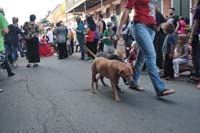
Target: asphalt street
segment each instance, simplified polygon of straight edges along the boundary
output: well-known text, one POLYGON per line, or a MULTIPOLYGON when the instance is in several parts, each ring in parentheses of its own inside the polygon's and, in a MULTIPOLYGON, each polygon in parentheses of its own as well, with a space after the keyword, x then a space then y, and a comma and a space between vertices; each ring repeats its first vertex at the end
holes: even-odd
MULTIPOLYGON (((41 59, 40 67, 34 68, 26 68, 26 60, 23 58, 18 61, 19 67, 12 70, 17 74, 13 77, 8 78, 5 71, 0 71, 0 86, 6 90, 2 93, 0 93, 0 133, 200 133, 200 90, 196 89, 194 84, 182 80, 168 81, 164 80, 167 86, 176 90, 176 94, 161 99, 157 99, 150 80, 147 73, 143 73, 139 81, 146 91, 140 92, 129 90, 127 86, 120 82, 120 86, 126 93, 120 94, 121 102, 115 102, 110 87, 103 87, 100 82, 100 91, 96 94, 92 94, 91 89, 91 62, 78 60, 78 56, 76 55, 63 60, 58 60, 55 56, 41 59)), ((109 81, 106 80, 107 84, 110 86, 109 81)))

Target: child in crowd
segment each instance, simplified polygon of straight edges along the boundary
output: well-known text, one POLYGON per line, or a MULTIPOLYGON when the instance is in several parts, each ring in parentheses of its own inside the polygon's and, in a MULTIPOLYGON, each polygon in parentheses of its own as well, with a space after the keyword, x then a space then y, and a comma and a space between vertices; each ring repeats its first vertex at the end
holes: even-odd
POLYGON ((173 56, 175 44, 175 40, 173 35, 174 31, 174 27, 173 24, 167 22, 163 24, 162 27, 166 35, 163 45, 162 49, 163 55, 164 67, 163 65, 164 69, 164 73, 161 77, 166 79, 167 80, 172 80, 174 77, 173 60, 173 56))
POLYGON ((104 31, 103 36, 104 48, 104 52, 108 53, 109 54, 114 54, 114 48, 115 50, 114 45, 114 43, 116 36, 112 29, 113 22, 112 24, 112 22, 108 22, 107 25, 107 29, 104 31))
POLYGON ((188 43, 188 38, 186 34, 179 34, 178 37, 177 41, 178 45, 177 43, 175 50, 174 51, 174 57, 173 61, 174 73, 175 71, 174 76, 175 77, 179 77, 179 65, 181 64, 188 63, 189 61, 189 51, 187 43, 188 43))

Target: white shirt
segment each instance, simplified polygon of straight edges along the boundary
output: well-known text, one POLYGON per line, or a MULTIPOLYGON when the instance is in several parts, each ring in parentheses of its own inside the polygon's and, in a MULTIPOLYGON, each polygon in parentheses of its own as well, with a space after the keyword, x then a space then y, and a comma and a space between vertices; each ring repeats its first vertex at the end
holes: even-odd
POLYGON ((47 34, 47 35, 49 39, 48 43, 49 42, 50 43, 54 43, 53 34, 53 32, 52 31, 48 31, 47 34))

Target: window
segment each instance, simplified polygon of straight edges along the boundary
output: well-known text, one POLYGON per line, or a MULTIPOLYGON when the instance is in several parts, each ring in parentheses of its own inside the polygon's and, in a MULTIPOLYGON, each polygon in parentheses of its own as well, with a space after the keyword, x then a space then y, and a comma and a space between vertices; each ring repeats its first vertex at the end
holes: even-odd
POLYGON ((121 11, 121 5, 119 4, 117 5, 115 5, 115 11, 116 15, 120 15, 121 11))
POLYGON ((106 11, 106 18, 109 18, 110 16, 110 8, 107 8, 106 11))

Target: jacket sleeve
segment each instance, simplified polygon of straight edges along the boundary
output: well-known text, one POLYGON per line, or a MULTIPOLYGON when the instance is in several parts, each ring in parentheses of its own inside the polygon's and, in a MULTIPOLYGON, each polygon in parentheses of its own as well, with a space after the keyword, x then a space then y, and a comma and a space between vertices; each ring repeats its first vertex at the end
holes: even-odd
POLYGON ((125 8, 132 9, 133 8, 135 4, 135 0, 128 0, 125 6, 125 8))

